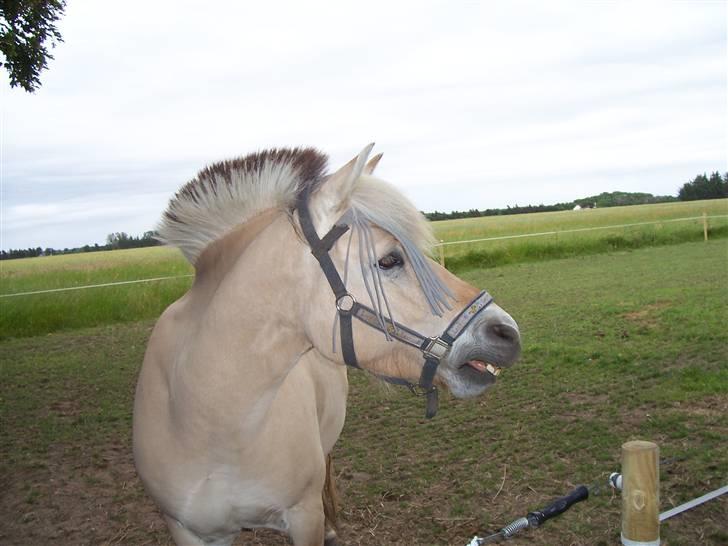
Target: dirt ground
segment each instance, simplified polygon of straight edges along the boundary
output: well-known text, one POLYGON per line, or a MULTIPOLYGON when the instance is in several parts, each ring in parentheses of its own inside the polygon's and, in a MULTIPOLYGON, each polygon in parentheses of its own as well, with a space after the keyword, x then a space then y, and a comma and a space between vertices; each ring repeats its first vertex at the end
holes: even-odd
MULTIPOLYGON (((55 446, 47 462, 19 473, 2 476, 2 496, 0 500, 0 543, 6 546, 63 545, 135 545, 142 546, 173 545, 159 512, 146 495, 136 475, 128 442, 117 443, 86 450, 73 447, 55 446)), ((379 505, 354 509, 346 506, 347 490, 361 485, 369 477, 355 475, 344 469, 338 472, 343 502, 340 535, 346 545, 425 544, 411 539, 413 527, 419 525, 418 500, 404 501, 397 497, 383 498, 379 505)), ((728 515, 728 504, 725 498, 714 501, 711 511, 697 509, 682 517, 681 526, 690 526, 697 543, 703 543, 700 537, 706 538, 706 531, 725 528, 725 519, 720 522, 720 514, 728 515)), ((445 542, 438 540, 431 544, 466 545, 478 528, 478 517, 465 515, 461 517, 435 517, 443 535, 453 537, 445 542)), ((508 544, 551 545, 590 545, 574 535, 560 537, 553 527, 550 532, 532 531, 512 540, 508 544)), ((242 532, 235 546, 288 545, 289 541, 282 534, 263 530, 242 532)), ((518 516, 518 506, 506 507, 510 504, 524 506, 525 499, 514 499, 503 493, 504 510, 518 516)), ((681 540, 663 541, 664 546, 690 544, 681 540)), ((613 528, 609 534, 618 538, 618 528, 613 528)), ((446 498, 448 491, 431 491, 446 498)), ((597 544, 618 544, 600 540, 597 544)), ((427 500, 437 504, 437 497, 427 500)))

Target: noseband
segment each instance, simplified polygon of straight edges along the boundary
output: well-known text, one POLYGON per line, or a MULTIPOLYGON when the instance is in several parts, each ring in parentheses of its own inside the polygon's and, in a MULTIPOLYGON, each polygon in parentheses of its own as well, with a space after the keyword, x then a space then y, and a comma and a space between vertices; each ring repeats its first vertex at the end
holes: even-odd
POLYGON ((309 193, 306 189, 298 198, 296 207, 298 212, 301 229, 335 296, 335 304, 339 316, 341 344, 344 361, 347 365, 361 369, 355 354, 352 327, 352 317, 356 318, 367 325, 397 340, 420 350, 425 361, 417 385, 401 378, 375 374, 389 383, 408 387, 414 394, 426 396, 426 418, 433 418, 438 408, 438 392, 433 383, 439 363, 447 354, 455 341, 465 330, 472 320, 492 303, 493 299, 487 292, 483 291, 467 305, 450 323, 440 336, 429 337, 388 318, 382 317, 384 324, 380 323, 380 316, 371 308, 356 301, 353 295, 349 293, 329 254, 330 250, 338 239, 351 228, 346 215, 342 216, 323 238, 319 238, 314 226, 308 205, 309 193))

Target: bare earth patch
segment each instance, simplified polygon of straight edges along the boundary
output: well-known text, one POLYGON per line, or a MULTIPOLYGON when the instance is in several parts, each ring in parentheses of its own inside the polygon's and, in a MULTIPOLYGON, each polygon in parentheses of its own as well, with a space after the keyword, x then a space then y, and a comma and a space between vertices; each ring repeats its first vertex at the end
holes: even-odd
POLYGON ((106 545, 119 544, 169 544, 164 526, 155 507, 145 499, 132 462, 128 445, 119 444, 88 450, 80 446, 52 446, 48 459, 21 473, 3 476, 3 495, 0 501, 0 512, 17 516, 0 522, 0 537, 2 543, 9 545, 50 544, 106 545))
POLYGON ((658 318, 655 316, 657 312, 663 309, 668 308, 673 304, 669 301, 659 301, 648 305, 647 305, 638 310, 624 313, 620 316, 637 325, 649 328, 653 328, 658 326, 658 318))

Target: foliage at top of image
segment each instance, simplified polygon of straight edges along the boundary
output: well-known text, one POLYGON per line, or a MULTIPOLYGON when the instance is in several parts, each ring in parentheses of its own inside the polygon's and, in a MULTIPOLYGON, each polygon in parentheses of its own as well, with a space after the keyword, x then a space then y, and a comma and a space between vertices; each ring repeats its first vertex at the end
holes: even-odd
POLYGON ((40 87, 40 72, 48 67, 48 61, 54 59, 49 51, 48 44, 52 49, 58 43, 64 40, 55 25, 63 14, 66 4, 65 0, 1 0, 0 5, 0 51, 3 57, 0 61, 0 66, 6 69, 10 78, 11 87, 20 87, 31 93, 40 87))
POLYGON ((714 171, 709 177, 704 173, 695 177, 692 181, 688 182, 681 187, 678 193, 678 199, 682 201, 687 201, 724 198, 728 197, 728 172, 726 172, 722 178, 718 171, 714 171))

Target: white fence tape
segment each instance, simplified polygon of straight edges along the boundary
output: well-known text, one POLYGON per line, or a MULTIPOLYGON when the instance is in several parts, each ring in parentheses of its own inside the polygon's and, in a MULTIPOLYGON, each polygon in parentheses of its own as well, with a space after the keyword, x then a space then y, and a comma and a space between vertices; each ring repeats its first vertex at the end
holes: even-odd
POLYGON ((150 282, 183 278, 195 276, 192 274, 185 274, 187 275, 170 276, 144 279, 106 283, 101 284, 77 286, 33 291, 4 294, 0 294, 0 298, 4 298, 29 295, 77 290, 113 286, 150 282))

